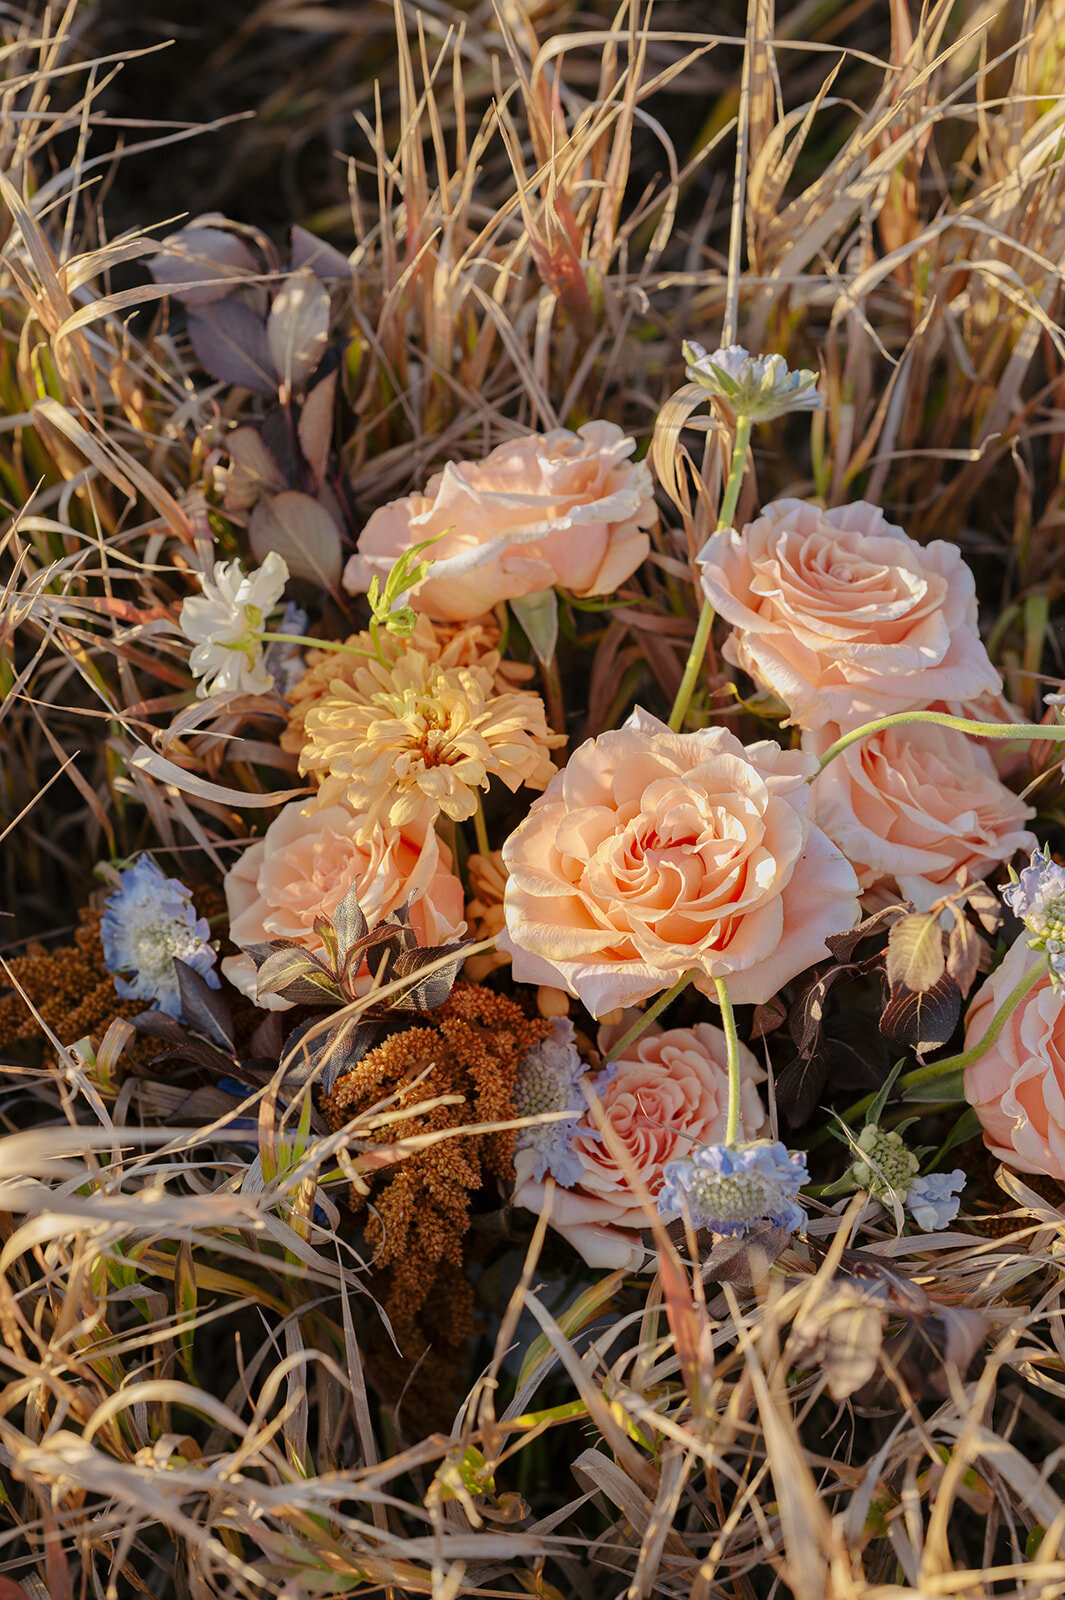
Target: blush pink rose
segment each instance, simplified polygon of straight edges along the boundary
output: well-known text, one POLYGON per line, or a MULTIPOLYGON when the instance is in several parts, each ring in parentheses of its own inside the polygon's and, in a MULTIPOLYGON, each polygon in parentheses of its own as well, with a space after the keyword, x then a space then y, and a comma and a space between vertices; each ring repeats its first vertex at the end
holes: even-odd
MULTIPOLYGON (((354 884, 360 909, 371 928, 409 900, 409 916, 420 945, 433 946, 460 938, 465 931, 463 888, 451 869, 451 853, 433 831, 376 826, 362 843, 358 837, 365 819, 344 805, 307 809, 298 801, 287 805, 260 839, 248 847, 226 875, 224 882, 232 942, 244 947, 281 938, 295 940, 313 953, 323 948, 312 926, 316 917, 330 916, 354 884)), ((224 958, 221 970, 240 991, 255 999, 256 966, 249 954, 224 958)), ((257 1002, 270 1010, 290 1009, 289 1002, 274 995, 257 1002)))
MULTIPOLYGON (((1038 843, 1024 825, 1035 813, 999 780, 989 750, 963 733, 938 725, 916 723, 889 728, 865 737, 835 757, 810 787, 810 816, 841 849, 856 871, 862 891, 879 887, 892 888, 923 911, 938 897, 957 887, 957 873, 963 868, 970 880, 980 879, 1020 851, 1030 853, 1038 843)), ((803 733, 802 748, 819 757, 840 735, 836 727, 803 733)))
POLYGON ((430 480, 425 493, 394 501, 373 513, 359 537, 357 554, 348 561, 343 581, 349 592, 365 592, 375 574, 383 581, 398 557, 412 545, 438 537, 426 555, 434 564, 427 578, 411 595, 413 607, 435 618, 462 622, 490 612, 498 603, 557 587, 581 597, 613 593, 649 553, 648 529, 657 521, 650 470, 645 463, 630 461, 636 443, 614 424, 598 421, 585 424, 575 433, 562 429, 524 436, 500 445, 481 462, 451 463, 430 480))
POLYGON ((504 902, 505 928, 498 943, 511 955, 516 980, 565 988, 595 1016, 649 999, 694 969, 697 987, 713 995, 713 978, 727 978, 733 1001, 760 1003, 827 953, 825 935, 849 929, 858 918, 858 881, 842 853, 807 816, 808 779, 816 770, 816 759, 766 740, 747 748, 721 726, 679 734, 639 709, 622 728, 583 744, 532 805, 529 815, 505 843, 502 854, 509 874, 504 902))
POLYGON ((847 728, 899 711, 924 707, 937 700, 960 700, 1001 691, 1001 682, 979 637, 974 579, 955 544, 937 540, 923 547, 886 519, 878 507, 861 502, 826 511, 799 499, 783 499, 768 506, 742 533, 730 528, 714 534, 698 557, 707 600, 736 630, 724 645, 724 656, 787 704, 792 722, 811 729, 831 722, 847 728))
MULTIPOLYGON (((702 1022, 689 1029, 647 1032, 616 1060, 616 1076, 598 1090, 604 1116, 652 1196, 658 1195, 665 1163, 689 1152, 694 1143, 720 1142, 725 1136, 728 1103, 727 1048, 723 1030, 702 1022)), ((627 1178, 603 1140, 597 1137, 595 1121, 590 1113, 581 1120, 570 1146, 581 1167, 579 1183, 564 1189, 557 1186, 551 1200, 550 1222, 594 1268, 639 1268, 646 1250, 639 1231, 648 1228, 648 1216, 633 1194, 627 1178)), ((766 1113, 757 1088, 766 1075, 749 1049, 741 1044, 741 1138, 756 1139, 766 1130, 766 1113)), ((517 1152, 515 1203, 540 1214, 545 1207, 545 1184, 534 1181, 535 1152, 528 1149, 517 1152)))
MULTIPOLYGON (((1065 1183, 1065 992, 1053 990, 1049 974, 1017 1005, 990 1049, 965 1069, 965 1095, 983 1125, 985 1143, 993 1156, 1019 1171, 1044 1174, 1065 1183)), ((973 998, 966 1017, 965 1048, 970 1049, 984 1037, 995 1013, 1041 955, 1027 948, 1023 933, 973 998)))

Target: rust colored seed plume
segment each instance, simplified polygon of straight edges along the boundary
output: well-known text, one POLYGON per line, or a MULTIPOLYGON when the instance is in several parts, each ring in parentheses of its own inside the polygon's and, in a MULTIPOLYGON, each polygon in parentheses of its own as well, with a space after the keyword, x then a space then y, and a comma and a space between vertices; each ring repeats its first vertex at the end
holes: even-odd
MULTIPOLYGON (((491 1175, 504 1179, 512 1173, 513 1133, 459 1135, 418 1151, 373 1179, 366 1238, 375 1255, 375 1294, 379 1294, 405 1357, 413 1362, 430 1346, 436 1359, 456 1350, 474 1329, 473 1295, 464 1271, 471 1198, 491 1175)), ((523 1055, 550 1032, 550 1022, 528 1018, 513 1001, 478 986, 459 984, 431 1027, 413 1027, 383 1042, 341 1079, 322 1106, 329 1125, 336 1130, 399 1090, 399 1108, 414 1107, 439 1094, 461 1094, 462 1104, 441 1106, 392 1126, 380 1137, 389 1143, 417 1134, 512 1117, 515 1070, 523 1055), (429 1068, 424 1081, 411 1086, 429 1068)), ((353 1193, 356 1210, 367 1203, 353 1193)))

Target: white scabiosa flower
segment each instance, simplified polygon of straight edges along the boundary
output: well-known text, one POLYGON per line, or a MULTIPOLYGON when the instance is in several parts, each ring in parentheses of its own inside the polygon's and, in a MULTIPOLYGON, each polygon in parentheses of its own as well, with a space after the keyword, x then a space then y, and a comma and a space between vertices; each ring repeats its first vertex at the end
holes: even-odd
POLYGON ((790 370, 781 355, 753 356, 741 345, 731 345, 709 353, 697 342, 685 342, 683 349, 689 379, 728 403, 735 412, 756 421, 766 421, 793 411, 818 409, 822 403, 817 387, 818 373, 808 369, 790 370))
POLYGON ((133 867, 120 874, 119 886, 106 900, 100 929, 105 968, 112 973, 129 975, 115 977, 116 992, 122 997, 156 1001, 162 1010, 178 1019, 182 1008, 175 957, 190 966, 212 989, 221 986, 214 968, 217 954, 209 942, 209 926, 205 918, 197 918, 189 889, 177 879, 167 879, 152 858, 143 855, 133 867))
POLYGON ((934 1173, 912 1181, 907 1191, 904 1203, 917 1227, 924 1232, 936 1231, 946 1227, 957 1217, 960 1206, 960 1193, 966 1182, 965 1173, 960 1169, 955 1169, 950 1173, 934 1173))
POLYGON ((245 575, 239 561, 214 563, 213 578, 201 577, 203 594, 186 599, 181 607, 180 628, 194 646, 189 658, 190 669, 199 680, 197 697, 226 692, 268 694, 275 691, 275 679, 264 663, 262 633, 268 613, 280 599, 289 576, 287 564, 279 554, 270 551, 261 567, 245 575))
MULTIPOLYGON (((534 1152, 533 1180, 540 1183, 548 1173, 563 1187, 571 1187, 579 1182, 583 1168, 572 1148, 572 1141, 589 1104, 581 1083, 588 1069, 577 1051, 574 1026, 567 1018, 556 1018, 551 1035, 526 1054, 518 1068, 514 1093, 515 1112, 519 1117, 532 1117, 550 1113, 569 1112, 569 1116, 517 1131, 516 1149, 534 1152)), ((610 1068, 597 1079, 597 1088, 617 1071, 610 1068)), ((602 1137, 595 1130, 580 1129, 586 1139, 602 1137)))
POLYGON ((1044 951, 1048 958, 1052 982, 1055 988, 1065 979, 1065 868, 1051 858, 1048 846, 1041 851, 1033 851, 1028 867, 1023 870, 1017 879, 1002 891, 1002 900, 1025 925, 1031 936, 1026 942, 1029 948, 1044 951))
POLYGON ((794 1232, 804 1232, 806 1217, 796 1198, 808 1178, 805 1153, 790 1153, 780 1142, 756 1141, 743 1145, 701 1145, 691 1155, 667 1164, 658 1198, 659 1211, 668 1216, 688 1214, 694 1227, 725 1236, 741 1236, 762 1222, 794 1232))

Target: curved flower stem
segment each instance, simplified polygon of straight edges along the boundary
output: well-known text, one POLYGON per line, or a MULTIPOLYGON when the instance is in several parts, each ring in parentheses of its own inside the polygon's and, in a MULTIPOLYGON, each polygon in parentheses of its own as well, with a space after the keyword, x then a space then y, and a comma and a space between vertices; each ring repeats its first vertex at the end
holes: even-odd
POLYGON ((669 719, 668 725, 672 731, 679 731, 683 725, 705 655, 714 617, 713 607, 708 602, 704 601, 680 686, 669 719))
MULTIPOLYGON (((668 722, 671 730, 678 731, 683 725, 703 662, 715 613, 709 602, 704 601, 680 686, 668 722)), ((745 472, 752 421, 751 417, 740 414, 737 419, 735 440, 716 531, 731 527, 745 472)))
POLYGON ((726 982, 723 978, 715 978, 714 982, 727 1044, 728 1102, 725 1136, 725 1145, 735 1146, 740 1130, 741 1102, 740 1049, 734 1014, 726 982))
POLYGON ((477 848, 478 853, 487 860, 491 854, 491 848, 486 826, 482 800, 480 790, 476 794, 476 808, 473 814, 473 818, 477 848))
POLYGON ((910 1072, 899 1080, 901 1087, 908 1087, 931 1082, 967 1067, 985 1054, 997 1040, 1010 1016, 1031 991, 1045 978, 1049 970, 1048 959, 1044 953, 1024 975, 993 1016, 987 1030, 978 1042, 966 1050, 910 1072))
MULTIPOLYGON (((1011 1014, 1048 972, 1048 961, 1044 954, 1024 976, 1007 997, 992 1019, 986 1032, 978 1042, 967 1050, 939 1060, 902 1076, 898 1081, 900 1090, 935 1082, 963 1069, 982 1057, 996 1042, 1011 1014)), ((867 1111, 877 1097, 870 1093, 838 1115, 841 1121, 850 1125, 867 1111)), ((828 1135, 828 1129, 817 1130, 809 1142, 810 1147, 823 1142, 828 1135)))
POLYGON ((863 737, 896 726, 909 723, 933 723, 952 728, 974 737, 994 739, 1048 740, 1058 742, 1065 740, 1065 725, 1049 725, 1030 723, 1005 724, 987 723, 956 717, 951 714, 925 710, 898 713, 878 719, 849 732, 832 744, 821 758, 818 771, 823 771, 829 762, 863 737))
POLYGON ((682 976, 673 986, 658 997, 654 1002, 617 1041, 605 1057, 605 1063, 609 1064, 642 1035, 650 1025, 699 974, 697 969, 693 969, 682 976))
POLYGON ((286 642, 322 650, 353 654, 371 660, 377 659, 374 653, 337 641, 281 632, 267 632, 259 632, 255 637, 264 642, 286 642))

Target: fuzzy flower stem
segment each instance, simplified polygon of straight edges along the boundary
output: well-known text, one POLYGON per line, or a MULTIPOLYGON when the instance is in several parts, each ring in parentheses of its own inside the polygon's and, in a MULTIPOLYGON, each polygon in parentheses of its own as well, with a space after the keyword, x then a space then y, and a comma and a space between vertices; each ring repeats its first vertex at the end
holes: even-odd
MULTIPOLYGON (((704 601, 700 614, 695 635, 668 724, 671 730, 676 731, 682 728, 705 655, 715 613, 709 602, 704 601)), ((735 513, 745 471, 752 421, 751 417, 741 414, 737 419, 735 440, 716 531, 730 527, 735 513)))
POLYGON ((964 1069, 984 1055, 995 1043, 1012 1013, 1047 974, 1049 970, 1049 959, 1044 953, 1015 986, 993 1017, 985 1033, 978 1042, 968 1049, 915 1070, 900 1079, 900 1085, 909 1086, 932 1082, 951 1073, 964 1069))
POLYGON ((726 982, 723 978, 715 978, 714 981, 727 1047, 728 1097, 727 1117, 724 1143, 729 1146, 735 1146, 739 1135, 741 1106, 740 1048, 733 1009, 726 982))
POLYGON ((650 1025, 684 990, 698 974, 697 970, 693 969, 682 976, 673 986, 658 997, 654 1002, 621 1037, 614 1045, 605 1058, 607 1064, 613 1061, 641 1036, 650 1025))
POLYGON ((321 650, 353 654, 371 660, 376 659, 373 652, 362 650, 338 641, 282 632, 268 632, 260 632, 256 637, 267 642, 285 642, 321 650))
MULTIPOLYGON (((996 1041, 1013 1011, 1047 973, 1049 965, 1045 954, 1022 978, 993 1017, 987 1031, 978 1042, 969 1049, 912 1071, 898 1079, 898 1088, 903 1089, 935 1082, 963 1069, 982 1057, 996 1041)), ((851 1125, 869 1109, 877 1096, 869 1094, 840 1113, 840 1120, 851 1125)), ((828 1129, 817 1130, 810 1141, 811 1148, 823 1142, 828 1136, 828 1129)))
POLYGON ((951 728, 974 737, 996 739, 1048 740, 1058 742, 1065 740, 1065 725, 1058 726, 1030 723, 1004 724, 988 723, 956 717, 947 713, 923 710, 898 713, 878 719, 847 733, 830 746, 821 758, 819 772, 824 770, 828 763, 850 746, 866 736, 892 727, 909 723, 933 723, 951 728))

